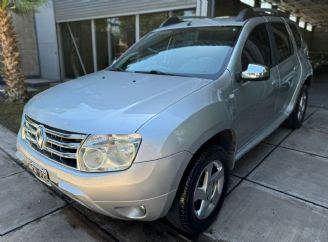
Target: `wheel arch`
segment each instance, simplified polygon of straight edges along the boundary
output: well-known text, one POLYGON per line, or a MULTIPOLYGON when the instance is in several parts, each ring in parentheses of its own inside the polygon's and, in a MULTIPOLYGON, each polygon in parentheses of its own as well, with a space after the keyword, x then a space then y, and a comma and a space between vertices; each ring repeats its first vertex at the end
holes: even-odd
POLYGON ((310 88, 312 85, 313 76, 311 75, 309 76, 304 80, 304 84, 308 86, 310 88))
POLYGON ((236 132, 232 129, 224 129, 219 132, 210 138, 199 147, 196 152, 194 152, 192 157, 184 172, 182 177, 179 183, 180 184, 181 182, 191 169, 193 165, 193 160, 201 154, 201 152, 209 146, 215 144, 220 146, 227 152, 228 158, 228 166, 230 171, 234 168, 235 158, 236 149, 237 145, 237 141, 236 132))

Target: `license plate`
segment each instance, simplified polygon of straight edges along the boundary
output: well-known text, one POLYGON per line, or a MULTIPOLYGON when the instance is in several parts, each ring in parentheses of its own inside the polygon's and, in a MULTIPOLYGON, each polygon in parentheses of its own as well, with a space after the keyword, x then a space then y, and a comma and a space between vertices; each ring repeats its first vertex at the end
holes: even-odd
POLYGON ((29 168, 31 171, 36 177, 37 178, 49 186, 51 186, 51 181, 50 183, 49 176, 47 170, 37 165, 36 163, 32 162, 30 163, 29 164, 29 168))

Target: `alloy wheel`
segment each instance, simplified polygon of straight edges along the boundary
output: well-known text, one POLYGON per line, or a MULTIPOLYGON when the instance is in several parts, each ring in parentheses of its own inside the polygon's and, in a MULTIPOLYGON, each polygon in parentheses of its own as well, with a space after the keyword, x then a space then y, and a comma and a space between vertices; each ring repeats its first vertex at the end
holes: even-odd
POLYGON ((196 188, 195 188, 193 201, 194 205, 194 213, 198 219, 204 219, 211 215, 215 208, 219 202, 222 192, 224 185, 224 178, 225 180, 224 171, 224 167, 220 161, 213 161, 206 166, 203 170, 197 182, 196 188))
POLYGON ((299 121, 302 121, 304 117, 307 103, 307 92, 305 91, 303 91, 299 104, 299 107, 297 117, 299 121))

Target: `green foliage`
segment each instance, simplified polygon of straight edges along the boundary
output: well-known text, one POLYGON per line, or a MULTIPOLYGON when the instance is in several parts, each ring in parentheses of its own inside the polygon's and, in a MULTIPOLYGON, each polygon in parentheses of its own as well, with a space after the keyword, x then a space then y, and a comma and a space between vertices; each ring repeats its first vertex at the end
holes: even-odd
POLYGON ((46 0, 0 0, 0 9, 2 10, 13 11, 17 13, 24 14, 26 14, 35 10, 42 5, 48 1, 46 0))

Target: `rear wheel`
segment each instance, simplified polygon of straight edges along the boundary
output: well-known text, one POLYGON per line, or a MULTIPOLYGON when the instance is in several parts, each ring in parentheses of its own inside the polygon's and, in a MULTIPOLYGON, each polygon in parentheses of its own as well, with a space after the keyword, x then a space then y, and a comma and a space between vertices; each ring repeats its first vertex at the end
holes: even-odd
POLYGON ((213 145, 204 150, 195 160, 187 173, 182 180, 175 199, 174 203, 168 216, 168 220, 175 226, 185 232, 192 234, 204 231, 207 227, 213 223, 222 205, 226 193, 229 176, 229 172, 227 166, 227 156, 225 150, 219 146, 213 145))
POLYGON ((296 104, 293 111, 287 120, 286 120, 284 124, 287 128, 296 129, 300 128, 304 120, 307 108, 308 102, 308 86, 306 85, 304 85, 299 96, 296 104))

